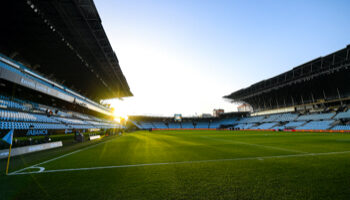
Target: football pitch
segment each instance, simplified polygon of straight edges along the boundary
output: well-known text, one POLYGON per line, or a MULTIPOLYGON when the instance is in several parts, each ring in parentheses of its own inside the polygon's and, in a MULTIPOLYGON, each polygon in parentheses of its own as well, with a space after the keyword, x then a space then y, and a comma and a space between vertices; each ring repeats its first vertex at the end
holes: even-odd
POLYGON ((14 158, 18 164, 12 167, 8 176, 4 175, 4 161, 1 162, 0 189, 0 199, 181 199, 316 199, 350 199, 350 133, 306 133, 284 132, 254 131, 208 131, 201 130, 195 131, 183 130, 181 131, 139 131, 118 136, 111 136, 78 148, 62 151, 56 149, 54 153, 48 154, 44 152, 14 158))

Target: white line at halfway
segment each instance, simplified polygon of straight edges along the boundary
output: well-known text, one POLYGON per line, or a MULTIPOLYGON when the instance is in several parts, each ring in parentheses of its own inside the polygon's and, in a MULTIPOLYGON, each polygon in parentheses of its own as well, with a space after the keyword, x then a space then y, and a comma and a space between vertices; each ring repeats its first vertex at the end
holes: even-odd
POLYGON ((314 153, 300 154, 282 155, 272 156, 250 157, 238 158, 224 159, 206 160, 188 161, 172 162, 160 163, 156 163, 136 164, 130 165, 108 166, 95 167, 85 168, 80 168, 64 169, 48 170, 42 171, 22 172, 8 174, 11 175, 35 174, 43 173, 64 172, 72 171, 93 170, 103 169, 120 168, 140 167, 145 166, 156 166, 165 165, 186 164, 204 163, 215 162, 234 161, 255 160, 273 159, 284 158, 297 157, 318 156, 329 155, 342 154, 346 154, 350 153, 350 151, 344 151, 340 152, 336 152, 314 153))
POLYGON ((52 159, 47 160, 42 162, 25 168, 9 173, 8 175, 13 175, 21 172, 28 169, 32 168, 36 168, 41 165, 47 163, 51 162, 58 159, 71 155, 85 150, 92 148, 98 145, 103 144, 110 141, 114 140, 116 138, 112 139, 106 141, 100 142, 96 144, 91 145, 84 148, 82 148, 72 152, 59 156, 52 159))

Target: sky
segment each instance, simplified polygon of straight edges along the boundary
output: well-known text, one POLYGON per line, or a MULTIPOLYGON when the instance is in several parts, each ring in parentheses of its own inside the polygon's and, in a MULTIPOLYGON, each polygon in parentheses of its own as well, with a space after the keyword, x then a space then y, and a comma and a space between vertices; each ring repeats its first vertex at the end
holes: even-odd
POLYGON ((108 101, 115 109, 117 115, 146 115, 173 116, 176 112, 186 116, 195 116, 204 113, 212 113, 213 109, 221 108, 228 112, 236 110, 237 104, 231 103, 221 97, 262 80, 270 78, 318 57, 329 54, 350 44, 350 26, 348 26, 350 1, 332 0, 292 0, 288 1, 270 0, 137 0, 124 1, 117 0, 94 0, 101 18, 103 27, 118 58, 123 72, 134 96, 125 98, 121 101, 116 99, 108 101))

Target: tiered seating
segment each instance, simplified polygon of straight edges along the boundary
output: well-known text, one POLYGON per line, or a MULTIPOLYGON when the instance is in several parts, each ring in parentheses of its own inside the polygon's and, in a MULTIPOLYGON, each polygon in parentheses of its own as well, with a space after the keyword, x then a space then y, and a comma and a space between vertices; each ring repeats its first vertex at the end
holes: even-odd
POLYGON ((290 113, 283 113, 285 114, 280 114, 276 119, 276 121, 280 121, 284 122, 287 121, 291 121, 295 120, 298 116, 298 114, 290 113))
POLYGON ((209 123, 207 122, 197 122, 196 126, 194 127, 200 129, 205 129, 209 128, 209 123))
MULTIPOLYGON (((58 116, 71 118, 74 116, 72 114, 66 113, 68 112, 59 111, 57 114, 58 116)), ((95 120, 94 118, 93 120, 95 120)))
POLYGON ((334 118, 335 119, 350 119, 350 109, 346 112, 341 112, 337 114, 334 118))
POLYGON ((272 122, 277 121, 277 119, 281 116, 278 114, 273 114, 275 115, 270 115, 266 117, 266 118, 261 120, 261 122, 272 122))
POLYGON ((285 128, 289 129, 293 129, 302 125, 306 122, 304 121, 298 121, 296 122, 290 122, 284 125, 285 128))
POLYGON ((213 121, 209 124, 209 128, 219 128, 221 125, 221 121, 213 121))
POLYGON ((350 130, 350 125, 337 125, 333 127, 332 130, 350 130))
POLYGON ((289 129, 294 129, 299 126, 303 125, 303 124, 307 122, 303 121, 298 121, 296 122, 289 122, 286 124, 282 125, 278 125, 270 127, 270 129, 280 130, 289 129))
POLYGON ((87 121, 88 124, 90 124, 95 128, 117 128, 118 125, 113 123, 109 123, 97 121, 87 121))
POLYGON ((32 115, 34 114, 22 113, 24 112, 19 112, 4 110, 0 110, 0 118, 1 120, 10 121, 35 121, 36 119, 37 118, 32 115))
POLYGON ((169 123, 168 125, 170 129, 180 129, 181 128, 181 124, 180 123, 172 122, 174 123, 169 123))
POLYGON ((194 127, 192 122, 182 122, 182 128, 189 129, 193 129, 194 127))
POLYGON ((79 119, 66 118, 60 117, 51 117, 59 121, 63 122, 67 124, 78 124, 89 125, 87 122, 79 119))
POLYGON ((252 128, 256 129, 271 129, 274 125, 275 127, 276 123, 264 123, 262 124, 261 124, 258 126, 252 128))
POLYGON ((7 108, 22 110, 24 111, 29 109, 26 108, 26 107, 19 103, 12 101, 4 99, 4 97, 2 98, 0 97, 1 98, 0 101, 0 107, 7 108))
POLYGON ((327 120, 332 118, 335 114, 336 113, 324 113, 322 114, 316 114, 302 115, 297 118, 298 121, 302 121, 317 120, 327 120))
POLYGON ((239 123, 255 123, 260 122, 266 117, 264 116, 256 116, 252 117, 248 117, 242 118, 242 119, 237 122, 239 123))
POLYGON ((259 116, 242 118, 238 123, 250 123, 267 122, 282 122, 291 121, 295 120, 298 116, 298 114, 290 113, 285 113, 281 114, 274 114, 267 116, 259 116))
POLYGON ((73 124, 75 125, 70 125, 68 126, 74 129, 89 129, 98 128, 98 127, 91 125, 81 125, 73 124))
POLYGON ((75 113, 73 113, 73 117, 79 118, 85 120, 91 120, 91 118, 89 116, 81 114, 75 113))
POLYGON ((222 119, 218 122, 222 125, 231 125, 237 122, 237 118, 223 118, 225 119, 222 119))
POLYGON ((40 122, 53 123, 57 123, 57 121, 45 115, 36 114, 13 111, 5 110, 0 110, 0 119, 4 121, 18 121, 31 122, 29 121, 36 122, 40 122))
POLYGON ((239 124, 233 127, 235 128, 244 129, 248 129, 252 128, 255 124, 239 124))
POLYGON ((94 121, 102 122, 106 121, 104 122, 108 122, 109 121, 103 120, 101 119, 96 117, 90 116, 89 117, 90 119, 94 121))
POLYGON ((271 129, 278 130, 284 130, 285 128, 285 126, 276 126, 271 129))
MULTIPOLYGON (((335 113, 328 113, 314 114, 300 115, 296 113, 287 113, 275 114, 267 116, 261 116, 245 117, 240 119, 236 118, 228 118, 222 119, 218 118, 212 119, 207 119, 203 118, 201 121, 196 123, 197 119, 193 119, 194 122, 187 120, 181 123, 169 123, 169 128, 177 128, 175 129, 183 128, 190 129, 195 128, 202 129, 215 128, 213 129, 219 128, 223 125, 227 125, 224 127, 239 129, 282 129, 317 130, 325 130, 330 129, 335 121, 333 120, 342 119, 342 124, 348 117, 350 120, 350 109, 349 111, 338 113, 335 117, 335 113), (197 124, 194 127, 193 123, 197 124), (210 122, 208 121, 213 120, 210 122)), ((153 122, 153 124, 150 122, 139 122, 138 128, 167 128, 163 122, 153 122)), ((338 125, 333 128, 333 130, 348 130, 348 125, 338 125)))
POLYGON ((225 118, 223 119, 215 120, 211 122, 210 121, 209 128, 220 128, 222 124, 223 125, 233 125, 235 122, 236 124, 237 118, 225 118))
POLYGON ((296 129, 303 130, 303 129, 306 130, 325 130, 329 129, 331 125, 334 121, 332 120, 327 120, 325 121, 312 121, 302 126, 296 127, 296 129))
POLYGON ((156 128, 161 129, 167 129, 168 127, 164 124, 166 123, 160 122, 153 122, 153 124, 156 128))
POLYGON ((65 129, 69 128, 69 127, 63 124, 51 124, 45 123, 27 122, 0 122, 0 129, 17 129, 21 130, 32 129, 65 129))
POLYGON ((156 128, 156 126, 155 128, 151 122, 140 122, 139 125, 144 129, 149 129, 156 128))
POLYGON ((142 129, 143 129, 143 128, 140 122, 132 120, 129 119, 130 122, 134 124, 137 128, 142 129))
POLYGON ((92 117, 83 114, 77 113, 72 114, 52 107, 38 104, 33 102, 16 99, 11 99, 5 96, 0 95, 0 129, 24 129, 22 130, 30 129, 78 129, 101 128, 116 128, 120 126, 113 122, 92 117), (48 110, 54 111, 50 117, 46 114, 48 110))

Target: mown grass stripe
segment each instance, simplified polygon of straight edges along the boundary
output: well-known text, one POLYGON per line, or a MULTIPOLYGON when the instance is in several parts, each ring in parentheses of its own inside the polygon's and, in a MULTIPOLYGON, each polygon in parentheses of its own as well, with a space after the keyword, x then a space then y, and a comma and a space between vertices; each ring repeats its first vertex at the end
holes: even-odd
POLYGON ((339 154, 345 154, 350 153, 350 151, 344 151, 340 152, 336 152, 314 153, 300 154, 282 155, 272 156, 250 157, 241 158, 221 159, 205 160, 189 161, 172 162, 160 163, 154 163, 136 164, 130 165, 108 166, 95 167, 83 168, 62 169, 50 170, 39 171, 27 172, 21 172, 8 174, 11 175, 16 175, 35 174, 44 173, 65 172, 72 171, 93 170, 105 169, 118 168, 128 168, 132 167, 153 166, 165 165, 186 164, 204 163, 215 162, 234 161, 255 160, 259 160, 281 158, 301 157, 314 156, 332 155, 339 154))

